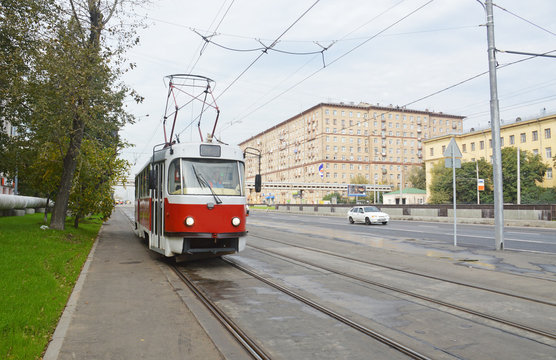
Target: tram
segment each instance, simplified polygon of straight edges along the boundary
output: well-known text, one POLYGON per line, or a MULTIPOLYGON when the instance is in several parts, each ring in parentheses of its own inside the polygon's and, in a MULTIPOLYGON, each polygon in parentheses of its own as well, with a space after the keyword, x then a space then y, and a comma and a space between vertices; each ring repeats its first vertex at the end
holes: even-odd
MULTIPOLYGON (((136 197, 135 202, 135 231, 138 236, 146 239, 149 248, 168 257, 179 256, 185 258, 195 255, 214 255, 218 256, 243 251, 245 244, 247 208, 246 199, 244 152, 237 146, 204 142, 191 143, 175 144, 153 152, 152 157, 135 178, 136 197)), ((260 192, 260 176, 256 176, 256 187, 260 192)))
POLYGON ((261 192, 260 162, 261 158, 260 149, 247 148, 244 153, 238 146, 228 145, 216 139, 215 134, 220 112, 212 92, 212 80, 203 76, 188 74, 174 74, 166 77, 169 82, 163 125, 164 131, 164 143, 154 147, 152 156, 135 178, 135 231, 138 236, 146 239, 149 248, 166 256, 184 260, 235 253, 244 250, 246 243, 246 219, 248 212, 246 201, 245 172, 245 157, 249 154, 259 156, 259 173, 255 177, 255 192, 261 192), (196 100, 202 103, 197 125, 200 141, 181 143, 175 130, 179 113, 183 113, 182 109, 196 100), (216 116, 212 130, 204 141, 200 122, 207 110, 215 111, 216 116), (172 119, 169 137, 166 128, 168 119, 172 119))

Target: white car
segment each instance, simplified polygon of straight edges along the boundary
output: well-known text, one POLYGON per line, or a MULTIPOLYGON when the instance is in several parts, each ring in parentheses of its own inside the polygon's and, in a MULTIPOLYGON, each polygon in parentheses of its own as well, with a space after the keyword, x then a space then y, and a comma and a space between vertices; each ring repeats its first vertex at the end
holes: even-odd
POLYGON ((362 222, 369 225, 370 224, 383 223, 381 224, 386 225, 390 219, 388 214, 380 211, 380 209, 375 206, 357 206, 350 209, 347 214, 347 217, 350 223, 352 224, 356 222, 362 222))

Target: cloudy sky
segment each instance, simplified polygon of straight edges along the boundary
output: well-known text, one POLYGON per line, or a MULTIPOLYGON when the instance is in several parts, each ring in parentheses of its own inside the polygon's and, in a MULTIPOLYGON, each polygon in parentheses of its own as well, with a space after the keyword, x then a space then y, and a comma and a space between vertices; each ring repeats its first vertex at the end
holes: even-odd
MULTIPOLYGON (((455 87, 459 83, 488 71, 486 24, 485 10, 477 0, 320 0, 315 5, 315 0, 216 0, 193 1, 177 0, 155 1, 150 7, 134 8, 135 13, 146 18, 147 28, 139 32, 141 43, 128 52, 128 58, 138 66, 122 80, 146 98, 142 104, 128 103, 128 110, 138 117, 137 124, 126 126, 121 135, 136 147, 124 150, 122 156, 136 164, 132 169, 133 174, 147 161, 154 145, 164 141, 162 123, 168 89, 164 77, 171 74, 191 73, 206 76, 216 81, 213 90, 221 113, 216 135, 225 142, 236 144, 321 102, 365 102, 374 104, 402 106, 418 110, 428 110, 466 116, 465 128, 487 127, 490 123, 488 73, 455 87), (278 43, 264 55, 261 51, 239 51, 269 46, 279 37, 278 43), (212 43, 206 43, 199 34, 210 37, 212 43), (428 96, 446 88, 450 89, 433 96, 428 96)), ((506 123, 518 117, 526 118, 556 112, 556 58, 540 57, 526 60, 528 56, 498 53, 498 87, 502 120, 506 123)), ((494 9, 496 49, 533 53, 544 53, 556 50, 556 0, 497 0, 494 9)), ((181 110, 176 127, 182 141, 199 139, 196 127, 186 127, 200 111, 200 103, 181 110)), ((207 112, 203 119, 203 134, 212 129, 214 113, 207 112)))

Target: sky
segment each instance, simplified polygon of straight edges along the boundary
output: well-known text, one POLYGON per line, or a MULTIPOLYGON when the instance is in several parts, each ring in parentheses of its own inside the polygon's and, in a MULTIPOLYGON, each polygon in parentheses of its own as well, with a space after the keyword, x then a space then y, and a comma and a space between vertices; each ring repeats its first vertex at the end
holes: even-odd
MULTIPOLYGON (((145 18, 147 28, 139 30, 140 43, 128 51, 127 57, 136 66, 121 79, 144 98, 144 103, 126 102, 127 110, 137 117, 136 123, 125 127, 120 135, 135 147, 122 150, 121 156, 132 163, 131 177, 148 161, 154 145, 164 142, 163 121, 169 82, 164 77, 173 74, 196 74, 215 80, 212 89, 221 113, 215 135, 226 143, 237 144, 322 102, 366 103, 399 106, 465 116, 464 128, 487 128, 490 123, 490 92, 488 70, 486 12, 478 0, 279 0, 206 0, 202 1, 154 0, 151 5, 133 8, 134 16, 145 18), (208 44, 201 36, 210 37, 208 44), (265 54, 259 49, 270 48, 265 54)), ((518 116, 524 119, 556 112, 556 58, 538 57, 526 60, 528 56, 497 52, 498 95, 502 124, 513 122, 518 116)), ((556 0, 499 0, 494 2, 494 22, 496 49, 540 54, 556 50, 556 0)), ((198 127, 189 125, 199 113, 202 103, 196 102, 180 110, 176 126, 181 141, 199 141, 198 127)), ((206 111, 202 120, 203 137, 211 130, 216 116, 215 111, 206 111)))

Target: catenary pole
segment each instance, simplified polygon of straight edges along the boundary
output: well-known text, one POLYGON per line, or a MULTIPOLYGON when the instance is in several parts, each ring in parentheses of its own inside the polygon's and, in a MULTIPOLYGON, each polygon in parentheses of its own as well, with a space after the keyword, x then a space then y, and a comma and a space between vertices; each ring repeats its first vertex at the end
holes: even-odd
POLYGON ((518 205, 521 204, 521 185, 520 176, 520 149, 518 145, 517 150, 517 203, 518 205))
POLYGON ((495 238, 495 250, 504 250, 504 241, 503 228, 504 224, 503 209, 503 185, 501 156, 500 121, 499 104, 497 90, 497 75, 496 73, 497 63, 495 55, 496 50, 495 46, 494 33, 493 6, 492 0, 485 0, 485 6, 487 21, 488 57, 489 63, 490 101, 491 129, 493 148, 492 158, 493 168, 494 202, 495 238))
POLYGON ((458 246, 457 245, 457 218, 456 205, 457 201, 456 196, 456 163, 455 152, 453 148, 452 149, 452 153, 451 157, 452 163, 453 188, 453 243, 454 247, 458 246))
POLYGON ((477 186, 476 184, 477 190, 477 203, 479 206, 480 202, 480 192, 478 184, 479 182, 479 173, 478 162, 479 161, 475 160, 476 166, 476 180, 477 186))

